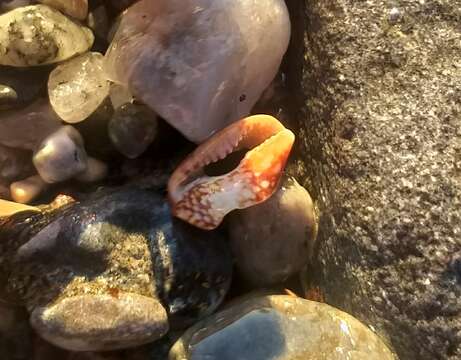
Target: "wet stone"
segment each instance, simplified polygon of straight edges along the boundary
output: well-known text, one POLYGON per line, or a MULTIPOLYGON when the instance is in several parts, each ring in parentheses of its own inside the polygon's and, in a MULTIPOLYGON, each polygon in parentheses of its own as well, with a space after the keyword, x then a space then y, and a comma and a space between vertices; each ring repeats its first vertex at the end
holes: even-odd
POLYGON ((87 156, 85 151, 82 137, 76 129, 71 126, 63 126, 57 131, 47 137, 38 148, 33 157, 33 162, 39 174, 43 180, 49 183, 54 183, 63 181, 71 178, 86 170, 87 166, 87 156))
POLYGON ((396 359, 380 338, 363 324, 351 316, 326 304, 314 302, 290 296, 268 296, 256 299, 244 301, 214 315, 190 328, 172 348, 169 355, 170 360, 240 359, 263 360, 271 359, 278 360, 316 359, 335 360, 351 359, 356 360, 362 359, 391 360, 396 359))
POLYGON ((0 64, 21 67, 49 64, 63 61, 78 54, 86 52, 93 45, 94 37, 91 30, 72 21, 57 10, 45 5, 31 5, 13 10, 0 16, 0 64))
POLYGON ((102 66, 103 55, 95 52, 89 52, 58 66, 51 72, 48 84, 48 91, 51 105, 60 118, 69 123, 76 123, 87 119, 103 102, 109 96, 109 84, 106 78, 102 66))
MULTIPOLYGON (((133 337, 120 337, 117 343, 108 344, 106 333, 117 334, 117 327, 106 329, 96 329, 91 311, 80 316, 81 332, 74 332, 75 317, 62 315, 75 313, 75 308, 81 308, 79 304, 103 301, 98 296, 120 299, 127 293, 146 297, 161 303, 168 315, 168 321, 170 329, 183 328, 214 312, 226 295, 232 277, 232 255, 221 233, 201 231, 172 218, 169 206, 163 196, 154 192, 132 188, 124 188, 116 190, 97 192, 86 200, 79 203, 69 204, 50 213, 20 213, 0 221, 0 274, 8 274, 5 283, 0 282, 0 294, 24 302, 35 319, 33 323, 40 334, 53 343, 72 350, 77 346, 82 350, 108 349, 132 346, 136 338, 142 343, 147 339, 137 331, 146 327, 143 317, 126 315, 125 320, 131 319, 130 327, 137 335, 133 337), (75 334, 78 340, 77 345, 72 340, 75 334), (44 316, 57 313, 56 317, 44 316)), ((137 311, 143 312, 142 306, 136 306, 137 311)), ((117 302, 120 309, 126 306, 117 302)))
POLYGON ((295 178, 283 177, 278 191, 265 202, 249 208, 241 210, 232 214, 229 219, 229 230, 231 246, 236 260, 238 270, 244 278, 254 286, 261 287, 281 282, 300 272, 312 256, 313 248, 317 233, 317 221, 312 200, 308 192, 296 182, 295 178))
POLYGON ((112 350, 141 344, 153 341, 163 336, 168 330, 167 315, 162 305, 152 298, 130 293, 121 293, 116 296, 106 295, 84 295, 67 298, 47 308, 38 308, 33 311, 31 317, 32 326, 38 334, 53 344, 66 349, 77 351, 91 351, 112 350))
POLYGON ((141 105, 128 103, 122 106, 116 110, 109 124, 108 129, 109 135, 115 147, 128 158, 135 158, 142 154, 154 140, 157 134, 158 124, 156 114, 145 105, 141 105))

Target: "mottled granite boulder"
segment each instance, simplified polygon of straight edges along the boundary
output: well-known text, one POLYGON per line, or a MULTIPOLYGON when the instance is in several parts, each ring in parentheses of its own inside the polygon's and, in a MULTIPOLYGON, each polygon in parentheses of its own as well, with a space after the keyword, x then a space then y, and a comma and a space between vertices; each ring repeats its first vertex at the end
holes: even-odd
POLYGON ((299 139, 301 154, 296 172, 306 175, 304 184, 320 207, 319 244, 317 251, 316 278, 303 278, 307 288, 310 280, 319 287, 327 302, 344 310, 373 326, 379 333, 388 336, 401 359, 459 359, 461 355, 461 273, 459 264, 461 255, 461 122, 460 118, 461 74, 461 44, 459 40, 460 2, 433 0, 421 1, 369 2, 332 0, 324 1, 289 2, 293 10, 293 28, 304 30, 305 56, 292 64, 291 69, 298 71, 292 79, 302 78, 300 103, 304 104, 298 118, 300 126, 299 139))

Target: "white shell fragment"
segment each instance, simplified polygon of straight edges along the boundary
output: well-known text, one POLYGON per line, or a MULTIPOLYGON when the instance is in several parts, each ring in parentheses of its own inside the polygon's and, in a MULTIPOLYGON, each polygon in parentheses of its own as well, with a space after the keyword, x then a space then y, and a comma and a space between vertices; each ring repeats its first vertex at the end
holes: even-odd
POLYGON ((94 38, 91 30, 74 22, 57 10, 45 5, 34 5, 18 8, 0 16, 0 65, 7 65, 19 67, 35 66, 60 62, 87 51, 91 48, 94 38))
POLYGON ((83 21, 87 17, 88 13, 88 0, 39 0, 39 2, 48 5, 57 9, 68 15, 83 21))
POLYGON ((122 16, 121 24, 107 53, 106 70, 111 80, 128 86, 135 97, 147 105, 190 140, 200 142, 219 130, 249 114, 250 110, 277 74, 283 56, 287 49, 290 37, 290 20, 284 0, 262 0, 258 1, 232 0, 141 0, 128 9, 122 16))
POLYGON ((41 178, 48 183, 54 183, 63 181, 71 178, 83 172, 87 169, 87 156, 83 144, 83 140, 79 132, 71 126, 64 126, 46 138, 34 155, 33 162, 41 178))
POLYGON ((69 123, 75 123, 83 121, 93 113, 109 95, 109 83, 106 79, 104 72, 102 68, 103 58, 101 54, 94 52, 90 52, 66 62, 58 66, 51 72, 48 83, 48 91, 51 105, 60 118, 69 123))

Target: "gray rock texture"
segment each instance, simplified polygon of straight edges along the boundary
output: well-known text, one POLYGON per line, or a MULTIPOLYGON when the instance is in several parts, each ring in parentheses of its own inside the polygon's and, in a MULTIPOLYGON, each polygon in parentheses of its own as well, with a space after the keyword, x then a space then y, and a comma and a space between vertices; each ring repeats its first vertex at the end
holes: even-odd
MULTIPOLYGON (((321 216, 317 248, 317 261, 304 278, 306 288, 319 286, 326 302, 347 311, 370 325, 387 338, 402 359, 461 359, 461 162, 461 0, 358 1, 346 0, 313 0, 304 2, 288 1, 292 16, 294 30, 304 28, 305 54, 302 65, 293 60, 289 81, 295 81, 297 73, 302 79, 299 101, 305 104, 297 118, 299 124, 297 175, 306 178, 304 184, 318 204, 321 216)), ((290 52, 294 58, 299 48, 290 52)), ((297 41, 304 42, 299 34, 297 41)))

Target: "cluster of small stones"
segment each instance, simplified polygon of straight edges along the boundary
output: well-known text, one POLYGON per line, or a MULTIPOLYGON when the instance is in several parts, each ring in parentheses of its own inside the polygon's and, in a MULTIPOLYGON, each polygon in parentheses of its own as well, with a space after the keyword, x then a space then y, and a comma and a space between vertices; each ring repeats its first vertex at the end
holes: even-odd
MULTIPOLYGON (((232 260, 243 282, 253 289, 274 286, 298 275, 311 258, 317 233, 317 216, 311 195, 291 177, 283 178, 278 191, 265 203, 231 215, 228 224, 229 250, 224 231, 203 232, 172 219, 167 203, 161 194, 127 187, 104 196, 97 194, 77 204, 71 198, 59 199, 50 208, 22 207, 18 203, 31 203, 56 184, 72 180, 82 183, 98 183, 109 175, 109 163, 93 153, 93 142, 102 149, 105 135, 112 149, 128 159, 139 158, 159 137, 163 119, 192 141, 199 142, 250 112, 278 72, 290 38, 290 23, 285 1, 141 0, 125 12, 134 0, 13 0, 0 2, 0 270, 14 264, 13 271, 0 273, 0 353, 20 338, 30 339, 30 325, 43 340, 35 340, 34 359, 149 359, 315 359, 393 359, 393 355, 379 337, 354 318, 324 304, 311 302, 292 296, 252 296, 229 303, 226 308, 206 320, 225 299, 231 282, 232 260), (154 341, 150 347, 102 356, 93 351, 118 350, 154 341), (2 304, 13 293, 26 308, 30 318, 16 307, 2 304), (3 287, 3 273, 7 277, 6 296, 3 287), (63 352, 49 344, 68 350, 86 353, 63 352), (96 133, 101 123, 104 135, 96 133)), ((16 359, 28 358, 29 354, 13 354, 16 359)), ((24 353, 30 344, 24 339, 24 353)))

